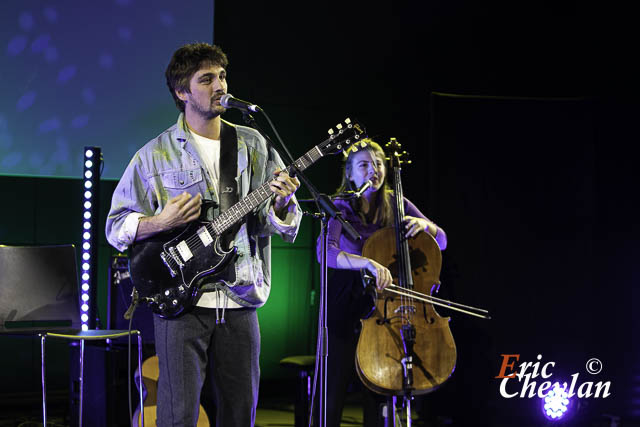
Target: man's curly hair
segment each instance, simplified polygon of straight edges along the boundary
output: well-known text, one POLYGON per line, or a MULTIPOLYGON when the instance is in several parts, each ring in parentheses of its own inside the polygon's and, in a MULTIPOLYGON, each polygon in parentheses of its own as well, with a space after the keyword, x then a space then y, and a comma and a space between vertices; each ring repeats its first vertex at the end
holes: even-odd
POLYGON ((174 53, 167 67, 165 74, 167 85, 178 109, 183 113, 185 109, 185 103, 177 97, 176 91, 190 92, 189 83, 194 74, 204 66, 211 65, 216 65, 226 69, 228 65, 228 59, 224 52, 217 46, 206 43, 193 43, 182 46, 174 53))

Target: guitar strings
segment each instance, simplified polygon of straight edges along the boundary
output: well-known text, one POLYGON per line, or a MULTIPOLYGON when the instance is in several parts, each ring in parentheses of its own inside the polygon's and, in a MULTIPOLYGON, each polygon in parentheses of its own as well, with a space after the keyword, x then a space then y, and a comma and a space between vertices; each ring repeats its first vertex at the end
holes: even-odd
MULTIPOLYGON (((272 193, 267 190, 273 180, 271 180, 255 190, 248 194, 245 198, 210 222, 204 225, 211 234, 221 234, 258 205, 266 200, 272 193), (255 199, 253 208, 248 202, 251 198, 255 199), (216 230, 214 224, 219 226, 222 232, 218 233, 216 230), (257 195, 262 197, 255 197, 257 195)), ((306 169, 311 164, 321 157, 320 156, 315 160, 310 150, 307 154, 296 161, 298 168, 306 169), (304 157, 308 155, 310 162, 306 164, 304 157)), ((204 245, 204 244, 197 233, 184 240, 191 250, 197 250, 204 245)), ((285 169, 289 172, 291 166, 285 169)))
MULTIPOLYGON (((266 200, 272 194, 267 189, 272 181, 262 184, 262 186, 248 194, 245 198, 210 222, 203 225, 210 234, 221 234, 258 205, 266 200), (247 201, 253 197, 255 199, 253 208, 247 201), (261 196, 261 198, 255 197, 257 195, 261 196), (215 229, 218 228, 220 232, 215 229)), ((323 156, 322 151, 316 152, 314 150, 319 147, 323 149, 331 142, 339 142, 329 138, 310 150, 293 163, 298 169, 303 170, 307 168, 323 156)), ((190 251, 197 251, 205 244, 197 233, 184 240, 190 251)), ((292 166, 290 165, 284 169, 289 173, 292 166)), ((173 255, 171 254, 170 260, 173 260, 173 255)))

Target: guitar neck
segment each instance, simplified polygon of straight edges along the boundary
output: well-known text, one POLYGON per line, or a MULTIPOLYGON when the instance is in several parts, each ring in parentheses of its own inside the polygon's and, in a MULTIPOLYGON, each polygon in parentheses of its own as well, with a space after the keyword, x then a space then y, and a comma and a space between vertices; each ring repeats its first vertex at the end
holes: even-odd
MULTIPOLYGON (((214 230, 217 234, 221 234, 231 227, 237 222, 274 194, 269 188, 271 180, 263 184, 258 188, 250 193, 244 198, 226 211, 219 215, 211 224, 214 230)), ((305 170, 323 156, 322 151, 316 146, 310 150, 291 165, 285 168, 286 172, 291 174, 294 167, 301 171, 305 170)))

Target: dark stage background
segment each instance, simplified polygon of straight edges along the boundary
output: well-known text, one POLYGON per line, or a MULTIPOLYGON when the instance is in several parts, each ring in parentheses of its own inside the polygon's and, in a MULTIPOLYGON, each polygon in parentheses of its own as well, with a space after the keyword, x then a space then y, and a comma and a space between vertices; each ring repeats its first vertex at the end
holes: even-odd
MULTIPOLYGON (((326 130, 347 117, 357 117, 379 143, 395 136, 410 153, 414 163, 403 169, 405 195, 448 232, 450 246, 444 253, 441 296, 491 310, 491 322, 452 313, 451 327, 458 350, 458 367, 449 382, 418 404, 430 415, 464 426, 543 425, 537 399, 501 398, 497 376, 504 354, 520 354, 520 361, 555 361, 552 380, 568 381, 571 374, 580 373, 579 381, 611 381, 610 398, 584 399, 574 421, 575 425, 608 425, 603 413, 621 417, 624 425, 637 425, 640 414, 640 353, 634 331, 640 324, 637 308, 638 211, 636 166, 638 133, 635 127, 639 106, 633 55, 635 36, 632 15, 615 3, 564 1, 397 1, 376 5, 371 2, 215 2, 213 38, 229 55, 229 92, 258 104, 268 112, 295 157, 325 139, 326 130), (592 357, 602 360, 603 371, 594 377, 585 372, 585 362, 592 357)), ((153 108, 140 114, 122 153, 144 143, 174 121, 173 105, 161 80, 165 65, 153 64, 140 75, 156 77, 153 108)), ((339 181, 340 156, 320 160, 307 174, 322 192, 333 192, 339 181)), ((292 331, 283 313, 272 325, 289 333, 270 332, 270 322, 262 322, 263 337, 273 334, 283 349, 297 346, 281 343, 292 331)), ((286 300, 273 300, 265 308, 273 320, 286 310, 286 300)), ((99 132, 92 114, 83 133, 99 132)), ((301 349, 314 342, 314 330, 310 326, 301 349)), ((224 118, 240 124, 240 114, 230 110, 224 118)), ((0 137, 12 123, 0 116, 0 137)), ((114 177, 125 164, 108 165, 114 177)), ((120 0, 116 4, 143 7, 135 2, 120 0)), ((298 249, 312 252, 306 239, 298 249)), ((285 261, 280 270, 283 278, 287 268, 285 261)), ((273 370, 266 377, 285 373, 273 370)), ((315 291, 315 283, 303 285, 315 291)))
MULTIPOLYGON (((449 248, 445 251, 441 294, 455 300, 491 309, 493 320, 484 321, 453 313, 451 325, 460 358, 452 379, 423 403, 431 415, 451 418, 456 425, 542 425, 537 399, 502 398, 497 377, 503 354, 520 354, 520 361, 556 361, 552 380, 570 381, 570 374, 579 373, 579 381, 611 381, 611 396, 606 399, 582 399, 574 422, 579 425, 608 425, 604 413, 620 416, 627 425, 640 417, 640 355, 633 336, 640 319, 634 312, 638 295, 634 288, 638 202, 634 196, 637 132, 634 125, 639 103, 629 53, 633 30, 625 11, 601 2, 548 2, 398 1, 376 5, 362 2, 252 5, 248 14, 244 4, 216 2, 215 41, 230 54, 229 92, 262 105, 278 125, 279 131, 297 156, 318 142, 324 129, 348 116, 357 116, 380 143, 396 136, 413 157, 413 164, 403 169, 405 194, 448 231, 449 248), (603 371, 594 377, 585 371, 585 363, 594 356, 602 361, 603 371)), ((322 191, 333 192, 339 181, 339 159, 324 159, 308 173, 322 191)), ((241 120, 230 111, 226 116, 241 120)))

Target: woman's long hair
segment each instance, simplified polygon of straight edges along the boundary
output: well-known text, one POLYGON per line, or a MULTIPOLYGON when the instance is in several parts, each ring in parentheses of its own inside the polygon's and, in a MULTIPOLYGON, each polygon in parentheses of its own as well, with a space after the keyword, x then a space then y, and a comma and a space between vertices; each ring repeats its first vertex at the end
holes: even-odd
MULTIPOLYGON (((385 170, 388 170, 386 156, 380 145, 371 139, 366 138, 347 149, 343 170, 342 181, 336 192, 337 194, 349 191, 358 191, 354 183, 348 177, 352 170, 353 166, 353 154, 364 150, 369 152, 376 157, 382 160, 385 165, 385 170)), ((383 186, 378 191, 378 195, 376 198, 376 204, 372 207, 376 210, 373 218, 377 218, 377 224, 383 227, 393 225, 394 220, 392 207, 391 204, 393 192, 387 183, 386 174, 383 186)), ((359 216, 365 225, 367 222, 366 218, 362 210, 362 199, 350 199, 349 203, 351 207, 359 216)))

